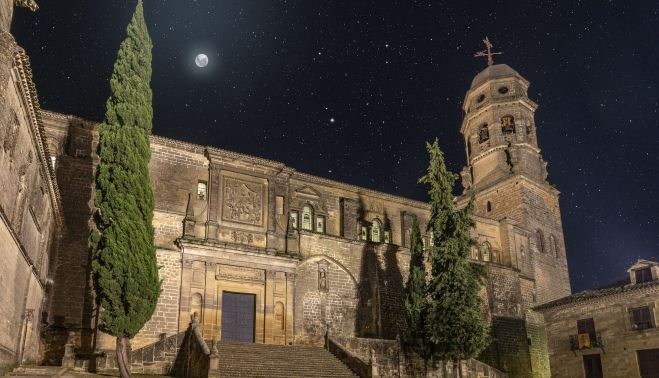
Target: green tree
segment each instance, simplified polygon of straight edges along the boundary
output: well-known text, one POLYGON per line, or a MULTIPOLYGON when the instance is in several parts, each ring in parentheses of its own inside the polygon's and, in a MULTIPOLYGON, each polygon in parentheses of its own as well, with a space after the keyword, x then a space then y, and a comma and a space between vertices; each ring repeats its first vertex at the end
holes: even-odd
POLYGON ((418 217, 414 216, 410 238, 410 262, 408 279, 405 289, 405 297, 404 301, 406 328, 405 342, 417 351, 421 356, 427 357, 427 351, 425 339, 425 328, 424 324, 427 309, 426 288, 426 276, 424 250, 422 238, 417 218, 418 217))
POLYGON ((90 237, 92 249, 92 269, 97 300, 103 311, 99 329, 117 338, 116 348, 121 377, 130 377, 127 347, 130 341, 150 318, 154 311, 160 291, 160 286, 154 243, 154 232, 152 224, 154 201, 148 170, 150 155, 149 137, 152 129, 152 92, 150 86, 151 74, 152 44, 144 18, 142 1, 138 0, 134 14, 127 28, 127 35, 120 47, 110 83, 111 94, 106 104, 105 118, 100 128, 97 152, 100 160, 95 172, 96 195, 95 200, 96 211, 94 217, 96 229, 90 237))
POLYGON ((432 242, 428 252, 428 261, 431 267, 431 276, 428 286, 428 297, 429 301, 425 327, 426 335, 432 355, 440 360, 457 362, 475 357, 488 346, 490 340, 488 327, 483 317, 482 300, 479 294, 484 272, 483 266, 469 261, 468 256, 471 247, 475 242, 470 235, 470 230, 474 225, 471 215, 473 208, 473 197, 464 209, 455 210, 452 191, 457 176, 446 169, 443 152, 439 149, 439 144, 437 140, 426 146, 431 159, 426 175, 419 180, 429 186, 431 212, 428 228, 432 233, 432 242))

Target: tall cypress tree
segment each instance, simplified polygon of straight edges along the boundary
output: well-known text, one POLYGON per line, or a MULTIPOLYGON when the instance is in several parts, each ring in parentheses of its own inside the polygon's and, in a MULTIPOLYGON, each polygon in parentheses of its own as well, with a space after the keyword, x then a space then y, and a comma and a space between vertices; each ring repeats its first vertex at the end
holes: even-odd
POLYGON ((433 356, 441 360, 456 362, 477 356, 489 343, 489 330, 482 313, 482 300, 479 293, 484 271, 482 266, 472 263, 468 259, 468 253, 474 242, 469 233, 474 224, 471 215, 473 208, 473 197, 466 208, 459 210, 454 209, 452 189, 457 176, 447 170, 443 154, 436 139, 432 144, 426 145, 431 159, 426 175, 420 179, 421 183, 428 184, 431 201, 431 215, 428 228, 432 233, 433 242, 429 249, 428 258, 431 269, 431 277, 428 287, 429 308, 425 325, 426 334, 433 356))
POLYGON ((425 318, 427 309, 426 288, 426 276, 424 251, 422 238, 417 218, 418 217, 414 216, 410 238, 410 259, 409 274, 405 290, 405 296, 404 303, 405 309, 406 329, 405 342, 417 351, 421 356, 427 357, 427 349, 424 341, 425 335, 425 318))
POLYGON ((127 28, 127 35, 120 47, 110 83, 111 94, 106 104, 106 114, 101 126, 97 152, 100 160, 95 173, 96 192, 95 203, 97 210, 95 214, 96 231, 90 237, 92 248, 92 268, 96 295, 99 305, 103 308, 100 330, 117 337, 117 355, 121 376, 130 377, 129 364, 126 348, 129 342, 150 318, 154 311, 160 291, 160 285, 154 243, 154 230, 152 224, 154 201, 148 170, 150 155, 149 137, 152 129, 152 92, 150 87, 151 73, 152 45, 144 18, 142 1, 138 0, 134 14, 127 28))

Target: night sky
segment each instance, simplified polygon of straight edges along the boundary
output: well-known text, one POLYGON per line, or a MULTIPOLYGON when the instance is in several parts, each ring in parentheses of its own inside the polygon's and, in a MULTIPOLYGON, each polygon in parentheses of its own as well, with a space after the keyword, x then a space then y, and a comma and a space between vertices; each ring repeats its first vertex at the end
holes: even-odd
MULTIPOLYGON (((154 134, 218 147, 281 161, 303 172, 425 201, 426 189, 415 183, 428 164, 424 142, 438 137, 452 171, 459 172, 466 160, 461 133, 462 101, 474 76, 487 65, 484 60, 472 58, 486 34, 502 54, 494 62, 507 63, 531 82, 530 97, 541 105, 536 115, 540 148, 549 165, 549 180, 561 190, 561 207, 573 291, 613 282, 638 258, 659 260, 659 119, 659 3, 655 1, 476 1, 146 0, 145 11, 153 42, 154 134), (204 70, 195 67, 194 57, 205 52, 211 61, 204 70)), ((101 121, 112 65, 135 4, 131 1, 40 0, 40 11, 17 10, 12 31, 31 59, 42 108, 101 121)))

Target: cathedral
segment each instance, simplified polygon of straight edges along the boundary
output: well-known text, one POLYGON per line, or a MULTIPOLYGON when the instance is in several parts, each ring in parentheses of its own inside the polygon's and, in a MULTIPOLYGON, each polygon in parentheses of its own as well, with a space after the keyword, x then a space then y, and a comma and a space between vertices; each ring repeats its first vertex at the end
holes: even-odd
MULTIPOLYGON (((194 316, 205 340, 292 345, 324 345, 327 334, 346 340, 393 341, 403 332, 402 294, 409 267, 409 244, 413 217, 418 217, 423 231, 429 217, 429 204, 300 172, 282 163, 218 148, 155 136, 151 138, 150 178, 156 201, 153 224, 162 291, 155 313, 132 341, 133 352, 185 331, 194 316)), ((0 267, 0 365, 21 361, 39 361, 60 364, 64 343, 73 343, 79 357, 115 348, 114 339, 96 330, 98 315, 90 273, 90 249, 87 242, 92 223, 98 123, 41 109, 31 77, 28 58, 9 33, 12 8, 10 0, 2 0, 0 51, 0 235, 4 263, 0 267)), ((478 359, 514 377, 550 377, 544 319, 533 307, 571 294, 557 190, 547 180, 547 163, 543 160, 537 137, 535 114, 538 105, 528 97, 529 82, 507 64, 492 64, 476 75, 464 96, 464 119, 459 129, 463 137, 467 163, 461 173, 463 193, 456 198, 456 207, 465 206, 471 195, 475 195, 474 238, 478 240, 469 257, 486 267, 487 276, 482 291, 487 321, 491 325, 494 342, 478 359)), ((29 0, 20 5, 35 6, 29 0)))

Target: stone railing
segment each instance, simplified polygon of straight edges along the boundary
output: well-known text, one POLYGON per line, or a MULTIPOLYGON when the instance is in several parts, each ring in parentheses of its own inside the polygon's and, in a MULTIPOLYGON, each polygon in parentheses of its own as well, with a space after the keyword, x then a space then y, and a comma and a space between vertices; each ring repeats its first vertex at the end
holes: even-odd
POLYGON ((219 361, 219 354, 213 341, 210 348, 202 337, 199 323, 197 317, 193 317, 193 320, 185 334, 185 337, 182 343, 170 374, 176 376, 191 378, 195 378, 218 377, 219 361))
POLYGON ((368 363, 364 361, 358 356, 349 350, 336 339, 328 334, 326 334, 325 348, 358 375, 363 378, 378 377, 379 375, 377 363, 375 364, 368 363))
MULTIPOLYGON (((326 348, 361 377, 434 377, 438 378, 447 377, 453 377, 454 371, 457 367, 451 362, 424 360, 414 352, 405 349, 399 340, 392 340, 348 337, 326 334, 326 348)), ((460 361, 463 377, 478 378, 508 378, 508 375, 488 365, 474 359, 460 361)))

